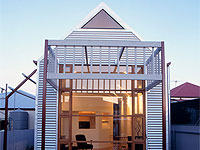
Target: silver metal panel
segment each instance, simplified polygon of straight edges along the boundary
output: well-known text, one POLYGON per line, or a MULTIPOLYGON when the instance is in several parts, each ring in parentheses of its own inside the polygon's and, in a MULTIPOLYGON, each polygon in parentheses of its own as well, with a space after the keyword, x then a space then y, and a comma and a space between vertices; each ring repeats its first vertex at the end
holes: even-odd
MULTIPOLYGON (((46 106, 46 124, 45 133, 46 131, 45 138, 45 149, 47 150, 57 149, 57 93, 53 87, 48 83, 47 84, 46 106)), ((35 133, 35 150, 41 149, 41 143, 42 125, 42 100, 43 82, 43 60, 41 60, 38 65, 39 66, 38 71, 38 84, 37 86, 38 88, 36 104, 36 108, 35 133)))
POLYGON ((142 47, 140 48, 147 47, 161 47, 161 42, 149 41, 139 41, 119 40, 115 41, 117 40, 73 40, 69 39, 71 40, 48 40, 48 45, 51 46, 65 46, 63 45, 70 46, 101 46, 119 46, 136 47, 142 47))
POLYGON ((131 31, 119 30, 112 30, 96 31, 98 30, 94 31, 94 30, 92 31, 81 30, 77 31, 73 31, 66 39, 66 40, 71 39, 78 40, 76 39, 93 40, 131 40, 140 41, 131 31))
POLYGON ((152 75, 136 74, 97 74, 93 73, 89 74, 85 73, 69 73, 65 74, 61 73, 48 73, 47 78, 50 79, 107 79, 124 80, 161 80, 162 78, 162 76, 160 75, 152 75))
POLYGON ((159 84, 151 89, 151 90, 147 92, 147 127, 146 125, 147 133, 147 148, 148 150, 157 149, 162 149, 162 83, 159 84))

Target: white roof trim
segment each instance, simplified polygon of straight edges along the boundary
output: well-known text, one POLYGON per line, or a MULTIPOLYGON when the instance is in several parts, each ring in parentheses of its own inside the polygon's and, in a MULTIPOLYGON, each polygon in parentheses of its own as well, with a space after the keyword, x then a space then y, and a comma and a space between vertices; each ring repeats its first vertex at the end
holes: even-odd
MULTIPOLYGON (((142 38, 128 25, 110 8, 103 2, 101 2, 98 6, 91 11, 81 22, 82 23, 80 23, 67 33, 67 35, 63 38, 67 38, 68 35, 69 37, 69 33, 70 35, 73 31, 80 30, 82 26, 83 26, 89 21, 99 12, 103 9, 117 22, 125 29, 122 30, 128 30, 134 33, 132 34, 135 34, 136 38, 137 36, 139 40, 142 40, 142 38)), ((98 29, 93 29, 96 30, 100 30, 98 29)), ((100 29, 103 30, 107 30, 105 29, 100 29)))

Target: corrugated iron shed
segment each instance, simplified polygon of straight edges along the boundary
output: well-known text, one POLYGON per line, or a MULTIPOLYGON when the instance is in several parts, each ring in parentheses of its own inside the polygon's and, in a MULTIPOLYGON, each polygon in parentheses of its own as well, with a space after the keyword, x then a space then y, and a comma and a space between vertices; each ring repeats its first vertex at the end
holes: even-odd
MULTIPOLYGON (((34 100, 35 98, 35 96, 31 94, 21 90, 18 91, 21 93, 23 93, 21 94, 17 93, 13 94, 9 99, 8 106, 9 109, 19 108, 24 109, 35 109, 35 100, 34 100), (21 95, 23 94, 27 95, 30 97, 23 96, 25 95, 21 95), (31 97, 33 97, 31 98, 28 98, 31 97), (34 98, 34 99, 32 99, 32 98, 34 98)), ((0 93, 0 109, 4 109, 5 107, 5 93, 0 93)), ((8 94, 10 93, 9 91, 8 94)))

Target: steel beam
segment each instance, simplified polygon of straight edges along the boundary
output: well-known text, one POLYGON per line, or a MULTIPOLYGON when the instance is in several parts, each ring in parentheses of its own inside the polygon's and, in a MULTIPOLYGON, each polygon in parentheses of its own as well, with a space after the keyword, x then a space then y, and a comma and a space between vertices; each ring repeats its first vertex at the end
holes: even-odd
MULTIPOLYGON (((23 93, 19 91, 16 91, 16 93, 18 93, 22 95, 32 99, 35 100, 35 98, 26 94, 23 93)), ((13 91, 14 89, 12 87, 8 87, 9 89, 13 91)))
POLYGON ((37 67, 37 61, 33 60, 33 62, 37 67))
MULTIPOLYGON (((152 55, 147 59, 146 64, 147 66, 151 61, 153 59, 153 55, 152 55)), ((158 53, 159 55, 159 53, 161 50, 161 48, 157 48, 154 52, 154 58, 158 53)))
POLYGON ((88 58, 87 47, 87 46, 85 46, 85 55, 86 63, 88 71, 89 73, 90 71, 88 58))
POLYGON ((31 74, 18 85, 10 94, 8 94, 7 98, 8 96, 8 98, 18 90, 24 83, 28 80, 36 73, 37 69, 35 69, 31 74))
POLYGON ((163 81, 160 80, 156 80, 154 81, 148 85, 147 86, 145 89, 147 91, 151 90, 154 86, 155 87, 163 81))
MULTIPOLYGON (((28 79, 35 84, 36 84, 36 82, 30 78, 28 79)), ((26 78, 28 78, 28 76, 26 76, 23 72, 22 75, 26 78)))
POLYGON ((57 85, 54 83, 55 82, 50 79, 47 79, 47 81, 56 91, 58 89, 57 85))
POLYGON ((51 46, 103 46, 124 47, 143 47, 141 48, 148 47, 161 47, 161 42, 149 41, 138 41, 122 40, 71 40, 67 39, 69 40, 48 40, 48 45, 51 46))
POLYGON ((60 73, 48 73, 47 76, 48 79, 104 79, 121 80, 162 80, 162 75, 154 74, 155 75, 147 74, 149 75, 141 74, 102 74, 104 73, 100 74, 98 74, 92 73, 94 74, 82 73, 68 73, 64 74, 60 73))
MULTIPOLYGON (((124 51, 125 47, 122 47, 120 52, 119 55, 118 59, 116 60, 117 64, 116 62, 116 67, 115 67, 113 72, 116 72, 117 70, 118 63, 119 63, 124 51)), ((127 50, 128 50, 128 49, 127 48, 127 50)), ((110 59, 110 58, 109 57, 109 59, 110 59)))
POLYGON ((125 47, 122 47, 121 52, 120 50, 119 60, 119 62, 123 54, 125 47))

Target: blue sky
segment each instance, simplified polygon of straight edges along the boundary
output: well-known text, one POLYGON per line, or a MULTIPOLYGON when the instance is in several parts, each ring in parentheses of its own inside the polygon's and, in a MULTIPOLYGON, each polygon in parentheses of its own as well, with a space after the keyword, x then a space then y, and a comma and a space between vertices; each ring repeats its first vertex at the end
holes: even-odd
MULTIPOLYGON (((36 67, 32 62, 32 60, 36 60, 43 55, 44 43, 44 39, 63 39, 67 32, 71 30, 76 25, 94 8, 102 1, 100 0, 76 0, 72 1, 66 0, 0 0, 0 73, 0 87, 5 87, 5 83, 8 83, 11 87, 16 87, 18 83, 24 79, 21 73, 30 74, 36 67)), ((200 26, 200 2, 197 0, 166 0, 128 0, 124 1, 120 0, 104 0, 105 3, 143 38, 143 40, 156 41, 165 41, 166 58, 166 62, 172 61, 171 70, 171 81, 175 80, 180 81, 176 84, 178 85, 185 82, 189 82, 200 85, 200 64, 199 60, 200 56, 200 26)), ((28 81, 21 89, 34 94, 35 92, 35 85, 29 82, 28 81)), ((171 82, 171 87, 174 87, 175 83, 171 82)), ((36 75, 32 78, 36 81, 36 75)))

